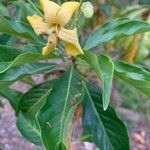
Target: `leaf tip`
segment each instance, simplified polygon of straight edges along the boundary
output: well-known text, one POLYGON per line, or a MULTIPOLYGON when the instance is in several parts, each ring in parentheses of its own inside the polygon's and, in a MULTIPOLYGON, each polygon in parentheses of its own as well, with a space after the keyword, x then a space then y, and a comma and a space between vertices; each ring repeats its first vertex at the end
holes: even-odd
POLYGON ((103 105, 103 110, 106 111, 108 107, 108 103, 107 105, 103 105))
POLYGON ((103 110, 106 111, 109 106, 109 100, 111 99, 107 99, 107 102, 106 100, 105 102, 106 98, 104 101, 103 99, 103 110))

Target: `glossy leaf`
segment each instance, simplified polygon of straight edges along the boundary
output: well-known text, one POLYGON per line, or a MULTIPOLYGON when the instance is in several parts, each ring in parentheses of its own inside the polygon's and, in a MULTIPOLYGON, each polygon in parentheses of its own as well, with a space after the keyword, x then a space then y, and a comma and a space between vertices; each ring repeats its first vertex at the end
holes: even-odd
MULTIPOLYGON (((25 120, 32 128, 38 132, 38 137, 34 138, 32 138, 32 132, 27 134, 25 133, 22 135, 24 136, 32 142, 38 144, 34 141, 37 140, 39 141, 40 134, 40 130, 36 120, 37 120, 37 114, 41 107, 44 105, 46 98, 50 92, 52 88, 52 82, 54 81, 48 81, 46 82, 45 82, 35 86, 32 88, 22 96, 19 102, 19 109, 22 113, 23 120, 25 120), (30 139, 31 136, 32 141, 30 139)), ((19 122, 18 121, 18 125, 19 127, 23 124, 19 122)))
POLYGON ((42 146, 42 144, 40 136, 40 132, 35 128, 34 127, 30 122, 28 122, 22 114, 23 113, 20 113, 17 119, 17 127, 23 136, 28 140, 33 143, 37 145, 42 146))
POLYGON ((30 63, 32 64, 27 64, 20 66, 12 68, 1 74, 0 75, 0 89, 4 89, 5 88, 17 80, 21 79, 22 78, 27 75, 31 75, 44 72, 44 71, 48 71, 55 68, 56 65, 43 63, 30 63))
POLYGON ((139 4, 146 5, 150 5, 150 1, 148 0, 139 0, 139 4))
POLYGON ((6 34, 1 34, 0 37, 0 44, 4 44, 4 45, 10 40, 11 36, 6 34))
MULTIPOLYGON (((16 1, 15 4, 17 4, 21 10, 21 15, 20 15, 22 20, 25 21, 27 21, 26 17, 28 16, 32 16, 34 14, 41 16, 43 15, 40 11, 36 6, 36 3, 38 2, 33 2, 32 4, 32 1, 27 1, 30 3, 28 3, 23 0, 18 0, 20 1, 16 1)), ((39 0, 38 3, 39 5, 39 0)))
POLYGON ((0 63, 0 73, 3 73, 12 68, 20 65, 24 65, 28 63, 44 59, 46 59, 46 57, 44 58, 41 54, 33 53, 24 53, 20 55, 15 58, 14 61, 10 62, 4 62, 0 63))
POLYGON ((73 114, 75 107, 76 109, 77 104, 81 102, 82 98, 82 93, 81 95, 82 89, 80 77, 77 71, 72 67, 58 79, 54 85, 52 90, 50 94, 47 99, 45 104, 40 111, 38 117, 39 124, 41 129, 41 134, 43 143, 45 146, 46 150, 67 150, 67 142, 66 144, 68 121, 69 123, 70 118, 73 114))
POLYGON ((88 136, 88 141, 94 142, 100 150, 129 150, 129 140, 126 127, 125 126, 122 121, 118 118, 113 108, 109 106, 107 110, 105 111, 103 110, 102 103, 102 98, 100 95, 100 89, 98 89, 98 87, 92 84, 84 84, 85 90, 85 97, 83 101, 83 108, 84 112, 83 113, 83 121, 84 135, 88 136))
POLYGON ((32 46, 34 45, 29 45, 23 48, 18 48, 18 49, 13 47, 2 45, 0 43, 0 54, 1 52, 0 59, 0 73, 3 73, 9 69, 13 67, 21 65, 32 62, 46 59, 51 58, 57 58, 59 57, 53 54, 52 53, 45 57, 41 55, 38 51, 39 50, 38 47, 32 46))
POLYGON ((44 99, 47 97, 51 90, 52 82, 53 81, 48 81, 46 82, 45 82, 35 86, 25 93, 22 97, 19 102, 19 108, 22 112, 27 113, 31 113, 31 112, 35 115, 38 111, 40 106, 42 106, 44 102, 44 99))
POLYGON ((0 15, 7 16, 7 17, 10 16, 8 11, 6 7, 4 6, 2 2, 0 2, 0 15))
POLYGON ((32 77, 33 76, 27 75, 29 76, 25 76, 25 77, 21 79, 21 81, 29 85, 34 86, 35 86, 36 83, 35 82, 32 77))
POLYGON ((19 102, 19 110, 21 110, 26 120, 30 122, 35 128, 39 129, 36 119, 37 114, 40 109, 45 103, 45 101, 48 95, 52 89, 52 83, 56 80, 51 80, 53 81, 48 81, 41 84, 37 85, 32 88, 27 92, 23 95, 19 102))
POLYGON ((82 57, 81 58, 85 60, 91 67, 96 73, 99 79, 101 80, 102 84, 103 91, 102 92, 103 102, 103 106, 104 110, 106 110, 109 104, 110 97, 112 85, 113 74, 114 70, 114 65, 111 59, 107 56, 106 55, 102 55, 98 56, 93 53, 89 52, 85 52, 85 54, 80 56, 82 57))
POLYGON ((123 37, 132 35, 137 33, 146 32, 150 30, 150 24, 147 22, 139 20, 131 20, 126 18, 122 18, 120 19, 116 19, 108 22, 101 26, 93 32, 91 33, 85 42, 84 47, 85 50, 89 50, 98 46, 101 44, 102 44, 109 41, 118 39, 123 37))
POLYGON ((7 98, 7 99, 10 103, 14 110, 15 110, 16 114, 18 113, 18 107, 19 101, 22 95, 22 93, 18 91, 15 91, 17 90, 10 88, 6 88, 8 89, 0 90, 0 95, 6 98, 7 98))
POLYGON ((131 85, 137 89, 141 91, 147 95, 150 96, 150 72, 144 69, 139 66, 127 64, 127 63, 119 61, 116 61, 115 64, 115 75, 121 79, 122 80, 131 85))
POLYGON ((12 35, 18 37, 25 38, 29 40, 33 43, 40 45, 43 45, 43 40, 42 42, 41 38, 36 35, 31 27, 31 26, 28 25, 22 22, 18 22, 20 21, 6 19, 5 17, 1 16, 0 19, 0 24, 1 22, 0 28, 0 32, 12 35))
POLYGON ((19 48, 15 48, 13 47, 0 44, 0 54, 1 52, 0 58, 0 62, 8 62, 13 61, 16 57, 26 51, 24 51, 24 50, 19 48))

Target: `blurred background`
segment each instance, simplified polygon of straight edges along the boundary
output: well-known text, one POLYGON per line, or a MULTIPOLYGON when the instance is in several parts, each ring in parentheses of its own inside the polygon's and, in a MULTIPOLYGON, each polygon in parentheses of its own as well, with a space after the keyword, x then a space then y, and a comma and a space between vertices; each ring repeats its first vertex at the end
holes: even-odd
MULTIPOLYGON (((124 122, 127 126, 130 137, 131 150, 150 150, 150 98, 145 95, 131 86, 127 84, 120 80, 114 78, 113 82, 113 86, 111 98, 111 103, 116 109, 120 117, 124 122)), ((78 26, 81 42, 82 43, 87 35, 92 31, 105 22, 112 19, 117 18, 121 18, 127 17, 131 19, 137 19, 144 20, 150 23, 150 0, 92 0, 94 7, 94 16, 90 19, 85 19, 82 14, 78 26)), ((142 65, 145 69, 150 70, 150 32, 145 33, 123 38, 104 44, 93 51, 99 54, 103 52, 108 54, 114 59, 120 59, 128 62, 133 64, 142 65)), ((32 144, 22 137, 16 127, 16 123, 15 114, 10 105, 7 99, 0 97, 0 147, 5 150, 39 150, 43 149, 32 144)), ((18 91, 25 92, 30 88, 32 83, 37 84, 43 82, 47 78, 55 78, 59 74, 54 72, 55 73, 47 73, 46 75, 40 74, 30 77, 30 82, 26 82, 26 78, 10 86, 18 91)), ((21 16, 19 3, 15 3, 15 1, 1 0, 0 3, 0 15, 6 16, 6 17, 11 15, 14 19, 21 16)), ((6 34, 0 34, 0 44, 15 45, 20 48, 24 43, 24 39, 17 39, 6 34)), ((72 146, 72 150, 97 150, 95 146, 89 143, 82 143, 76 139, 76 135, 74 135, 74 140, 72 146)), ((81 130, 80 123, 75 134, 81 133, 82 128, 81 130)), ((87 68, 85 65, 82 70, 85 74, 87 68)), ((95 75, 91 75, 92 80, 96 80, 95 75)), ((24 1, 29 5, 30 5, 30 1, 24 1)), ((33 0, 34 3, 38 3, 38 0, 33 0)), ((64 0, 60 1, 58 2, 64 2, 64 0)))

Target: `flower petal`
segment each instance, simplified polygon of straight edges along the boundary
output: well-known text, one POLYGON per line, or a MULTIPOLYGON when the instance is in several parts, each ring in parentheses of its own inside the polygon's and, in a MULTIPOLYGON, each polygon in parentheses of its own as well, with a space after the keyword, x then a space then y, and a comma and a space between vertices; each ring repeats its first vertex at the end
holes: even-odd
POLYGON ((60 6, 54 2, 53 2, 49 0, 40 0, 40 4, 44 12, 44 18, 47 23, 48 23, 49 27, 53 26, 56 22, 56 18, 57 14, 60 9, 60 6))
POLYGON ((57 23, 61 25, 61 26, 65 26, 70 20, 74 12, 79 8, 80 4, 81 3, 75 2, 66 2, 62 4, 57 16, 57 23))
POLYGON ((44 21, 43 23, 43 18, 39 16, 35 15, 31 16, 28 16, 27 19, 33 28, 36 34, 39 35, 46 32, 48 30, 48 26, 44 21))
POLYGON ((70 56, 75 56, 81 54, 83 53, 79 52, 77 48, 72 44, 66 42, 65 41, 64 46, 66 50, 66 53, 70 56))
POLYGON ((54 33, 52 34, 48 37, 48 42, 45 47, 43 47, 42 51, 42 55, 44 55, 44 56, 49 54, 49 52, 53 51, 55 49, 58 39, 56 34, 54 33))
POLYGON ((79 42, 76 29, 72 30, 68 30, 64 28, 61 28, 59 32, 58 33, 58 37, 64 41, 65 41, 65 44, 64 44, 67 54, 70 55, 75 56, 79 54, 83 54, 83 52, 79 43, 79 42))

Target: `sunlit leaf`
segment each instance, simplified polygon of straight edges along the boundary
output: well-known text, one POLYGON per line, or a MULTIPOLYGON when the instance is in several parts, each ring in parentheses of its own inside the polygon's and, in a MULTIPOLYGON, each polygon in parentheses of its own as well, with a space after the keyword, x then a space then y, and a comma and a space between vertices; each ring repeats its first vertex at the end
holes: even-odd
POLYGON ((4 6, 2 2, 0 2, 0 15, 7 16, 7 17, 10 16, 8 11, 6 7, 4 6))
POLYGON ((103 105, 104 110, 106 110, 109 104, 111 91, 112 86, 112 82, 114 69, 114 65, 112 61, 108 56, 104 55, 102 55, 98 56, 93 53, 89 52, 86 51, 84 55, 81 55, 81 58, 85 60, 91 67, 96 73, 98 77, 101 81, 103 90, 102 89, 103 105))
POLYGON ((52 90, 50 94, 47 99, 45 104, 40 111, 38 117, 39 124, 41 129, 41 133, 43 144, 44 144, 46 149, 49 150, 59 149, 60 150, 67 150, 67 129, 70 118, 73 114, 75 107, 76 109, 77 104, 81 102, 82 92, 81 80, 79 75, 75 69, 71 67, 68 71, 59 78, 54 85, 52 90))
POLYGON ((118 39, 123 37, 132 35, 138 33, 146 32, 150 30, 150 24, 147 22, 139 20, 132 20, 125 18, 120 18, 122 19, 118 19, 112 20, 104 24, 98 28, 93 32, 89 34, 89 36, 85 42, 84 47, 85 50, 89 50, 98 46, 101 44, 102 44, 109 41, 118 39))
POLYGON ((48 81, 41 84, 35 86, 25 93, 21 98, 19 102, 19 109, 23 114, 23 115, 27 121, 29 121, 32 125, 33 126, 39 130, 39 127, 37 123, 36 118, 37 114, 40 109, 45 103, 46 99, 48 95, 52 89, 52 83, 56 80, 51 80, 53 81, 48 81))
POLYGON ((0 89, 4 89, 5 88, 17 80, 21 79, 22 78, 27 75, 31 75, 44 72, 44 71, 48 71, 55 68, 56 66, 57 65, 42 63, 30 63, 32 64, 27 64, 16 67, 14 67, 1 74, 0 75, 0 89))
POLYGON ((23 48, 16 48, 8 46, 2 45, 0 43, 0 54, 1 52, 0 59, 0 73, 3 73, 9 69, 13 67, 25 64, 32 62, 38 61, 40 60, 44 60, 50 58, 56 58, 59 56, 52 54, 52 53, 45 57, 41 55, 38 51, 39 50, 37 46, 37 48, 31 45, 23 48))
POLYGON ((121 79, 122 80, 131 85, 137 89, 141 91, 147 95, 150 96, 150 72, 144 69, 139 66, 127 64, 127 63, 119 61, 116 61, 115 64, 115 75, 121 79))

